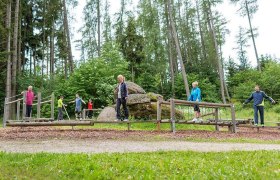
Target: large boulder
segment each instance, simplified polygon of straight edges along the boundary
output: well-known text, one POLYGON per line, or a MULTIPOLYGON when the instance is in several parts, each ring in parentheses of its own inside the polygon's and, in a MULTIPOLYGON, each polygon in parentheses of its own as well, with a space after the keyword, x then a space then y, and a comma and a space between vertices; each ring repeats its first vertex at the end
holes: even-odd
MULTIPOLYGON (((157 102, 156 104, 158 97, 162 98, 164 97, 159 94, 151 93, 146 94, 145 90, 143 88, 136 84, 132 82, 128 81, 126 81, 126 83, 128 87, 129 95, 127 101, 127 103, 129 111, 129 115, 135 118, 135 119, 148 120, 154 120, 156 119, 157 111, 157 102)), ((106 107, 100 114, 97 119, 99 121, 111 121, 116 119, 116 115, 115 108, 113 107, 106 107)), ((170 119, 170 106, 168 105, 162 105, 162 119, 170 119)), ((175 113, 176 119, 183 119, 184 117, 184 113, 177 109, 175 113)), ((117 97, 117 94, 115 94, 115 97, 117 97)))
POLYGON ((151 99, 146 95, 148 94, 130 94, 128 97, 127 101, 127 105, 140 104, 146 103, 150 103, 151 101, 151 99))
POLYGON ((162 95, 151 92, 147 93, 147 95, 150 99, 152 102, 157 102, 158 98, 162 98, 163 100, 163 96, 162 95))
POLYGON ((107 107, 103 109, 100 113, 97 119, 97 121, 112 121, 116 120, 116 112, 114 107, 107 107))
POLYGON ((141 87, 135 83, 128 81, 124 82, 127 84, 128 89, 128 93, 131 94, 146 94, 145 90, 141 87))

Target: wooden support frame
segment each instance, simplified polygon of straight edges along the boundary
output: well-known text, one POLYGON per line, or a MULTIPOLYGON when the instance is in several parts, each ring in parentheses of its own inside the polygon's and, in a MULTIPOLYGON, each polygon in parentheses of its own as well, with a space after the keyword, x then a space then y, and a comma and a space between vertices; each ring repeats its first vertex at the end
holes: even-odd
POLYGON ((22 117, 23 119, 26 115, 26 91, 24 91, 23 94, 23 100, 22 113, 22 117))
POLYGON ((170 117, 171 127, 171 131, 174 133, 176 133, 175 120, 176 119, 175 116, 175 104, 174 99, 170 99, 170 117))
POLYGON ((9 114, 8 116, 7 107, 8 106, 10 106, 6 103, 8 103, 8 98, 5 98, 4 111, 3 124, 3 128, 7 127, 6 126, 6 122, 8 118, 9 114))
MULTIPOLYGON (((219 109, 217 108, 216 107, 214 111, 216 112, 214 112, 215 116, 215 122, 218 123, 219 119, 219 109)), ((215 130, 218 131, 220 130, 218 125, 215 125, 215 130)))
POLYGON ((236 133, 236 119, 235 112, 235 108, 234 104, 232 104, 230 105, 231 113, 232 123, 231 132, 236 133))
POLYGON ((15 119, 20 120, 20 109, 21 101, 18 101, 17 104, 17 118, 15 119))
POLYGON ((37 99, 37 118, 40 118, 41 114, 41 92, 38 92, 37 99))
MULTIPOLYGON (((99 108, 97 109, 83 109, 82 116, 83 119, 86 119, 86 113, 87 111, 91 111, 96 112, 104 110, 99 108)), ((94 112, 93 115, 94 117, 94 112)))
POLYGON ((176 132, 175 125, 175 104, 178 105, 184 105, 188 106, 199 105, 200 107, 213 108, 215 112, 211 113, 215 116, 214 122, 215 120, 215 123, 200 123, 186 122, 182 122, 178 121, 179 124, 190 124, 209 125, 215 125, 216 132, 217 131, 219 131, 219 126, 228 126, 230 132, 236 133, 236 125, 235 108, 233 104, 210 103, 206 102, 197 102, 187 101, 175 99, 170 99, 167 101, 162 101, 158 104, 166 104, 170 105, 170 117, 171 129, 174 134, 176 132), (231 123, 220 123, 219 120, 219 108, 229 108, 231 112, 231 123))
POLYGON ((55 96, 53 92, 51 95, 51 118, 54 119, 54 109, 55 103, 54 105, 55 101, 55 96))
POLYGON ((161 109, 162 98, 160 97, 158 97, 157 104, 157 131, 160 131, 161 129, 161 119, 162 107, 161 109))

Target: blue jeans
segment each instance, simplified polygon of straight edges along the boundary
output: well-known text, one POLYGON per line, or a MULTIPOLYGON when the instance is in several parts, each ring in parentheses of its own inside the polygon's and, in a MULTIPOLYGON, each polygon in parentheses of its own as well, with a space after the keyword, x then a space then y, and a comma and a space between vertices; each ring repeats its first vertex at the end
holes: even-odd
POLYGON ((255 124, 258 124, 258 111, 260 115, 261 124, 264 124, 264 106, 254 106, 254 120, 255 124))

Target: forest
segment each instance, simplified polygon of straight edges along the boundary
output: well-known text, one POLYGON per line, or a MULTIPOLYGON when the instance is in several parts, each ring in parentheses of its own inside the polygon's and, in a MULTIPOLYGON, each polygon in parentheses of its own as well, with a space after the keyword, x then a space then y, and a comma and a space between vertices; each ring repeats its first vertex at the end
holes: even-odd
POLYGON ((138 0, 136 11, 130 10, 131 0, 120 0, 120 8, 117 13, 111 14, 112 7, 109 0, 87 0, 83 12, 83 25, 80 31, 83 37, 78 41, 79 47, 74 47, 71 40, 76 32, 71 32, 71 20, 75 18, 71 12, 77 7, 79 1, 75 0, 0 0, 0 65, 1 69, 0 76, 0 109, 3 114, 4 98, 16 96, 30 85, 34 87, 35 92, 42 92, 44 96, 53 92, 58 96, 64 94, 66 101, 73 100, 75 93, 79 93, 84 99, 93 98, 96 107, 106 106, 113 103, 114 96, 113 91, 117 83, 116 78, 118 74, 123 74, 127 80, 137 83, 147 91, 162 94, 166 99, 172 97, 180 99, 186 99, 190 92, 192 82, 197 80, 202 91, 202 100, 208 102, 243 102, 253 90, 255 84, 259 84, 264 91, 275 99, 280 99, 279 89, 280 69, 279 59, 267 54, 259 54, 255 40, 258 36, 258 29, 254 27, 252 20, 259 7, 257 0, 228 0, 235 7, 238 14, 246 20, 247 24, 239 28, 239 33, 235 35, 236 45, 235 51, 238 58, 227 57, 223 55, 222 48, 230 31, 227 26, 228 21, 215 7, 224 1, 222 0, 138 0), (78 48, 81 54, 79 59, 73 59, 73 48, 78 48), (249 61, 247 50, 253 48, 256 56, 249 61), (251 65, 250 61, 256 62, 257 66, 251 65), (248 46, 249 42, 253 42, 253 46, 248 46))

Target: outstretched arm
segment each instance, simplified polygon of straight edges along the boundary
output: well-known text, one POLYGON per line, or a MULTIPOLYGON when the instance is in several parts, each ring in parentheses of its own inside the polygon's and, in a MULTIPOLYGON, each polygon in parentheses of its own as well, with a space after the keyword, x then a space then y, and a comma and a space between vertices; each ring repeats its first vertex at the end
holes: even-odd
POLYGON ((272 98, 268 96, 263 92, 262 93, 264 98, 268 100, 272 103, 274 104, 275 102, 272 98))
POLYGON ((85 104, 86 104, 85 101, 84 102, 81 98, 82 103, 85 104))
POLYGON ((251 95, 244 103, 245 104, 249 103, 253 98, 253 92, 251 95))

